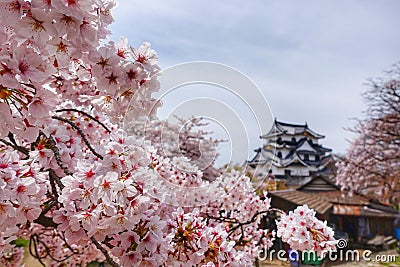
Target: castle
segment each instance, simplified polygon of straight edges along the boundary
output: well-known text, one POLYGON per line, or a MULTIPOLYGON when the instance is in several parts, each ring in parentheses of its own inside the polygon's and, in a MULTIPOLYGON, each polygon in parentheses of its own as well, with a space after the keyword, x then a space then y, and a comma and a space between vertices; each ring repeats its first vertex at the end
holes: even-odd
POLYGON ((331 149, 322 146, 319 142, 324 136, 315 132, 308 127, 307 123, 303 124, 295 124, 280 122, 275 119, 272 129, 266 134, 259 137, 265 141, 262 147, 255 150, 256 154, 253 159, 247 162, 248 167, 256 172, 253 175, 260 177, 272 176, 276 180, 285 182, 287 186, 298 186, 310 181, 312 176, 318 174, 330 177, 332 174, 333 159, 331 153, 331 149))

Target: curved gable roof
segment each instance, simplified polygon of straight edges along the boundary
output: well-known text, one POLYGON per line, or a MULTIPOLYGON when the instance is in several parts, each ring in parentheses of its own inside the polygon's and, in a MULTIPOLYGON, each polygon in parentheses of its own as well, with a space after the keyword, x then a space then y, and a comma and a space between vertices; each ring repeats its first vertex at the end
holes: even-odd
POLYGON ((319 134, 312 130, 308 127, 307 123, 303 124, 297 124, 282 122, 275 119, 273 127, 271 129, 267 134, 260 136, 260 138, 266 138, 274 136, 283 135, 281 134, 293 135, 308 134, 316 138, 320 139, 326 137, 323 135, 319 134))

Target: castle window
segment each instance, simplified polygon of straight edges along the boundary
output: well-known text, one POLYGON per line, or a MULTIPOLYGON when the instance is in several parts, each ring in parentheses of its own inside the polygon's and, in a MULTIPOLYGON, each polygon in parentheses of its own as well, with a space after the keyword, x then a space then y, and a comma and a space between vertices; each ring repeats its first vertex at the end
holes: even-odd
POLYGON ((292 143, 296 143, 296 138, 294 137, 292 137, 291 141, 292 143))
POLYGON ((277 140, 277 144, 281 145, 283 142, 282 143, 282 139, 280 136, 277 140))
POLYGON ((309 155, 307 154, 305 155, 304 156, 304 160, 308 161, 309 159, 309 155))
POLYGON ((318 155, 315 156, 315 161, 319 161, 320 160, 320 156, 318 155))
POLYGON ((282 158, 282 153, 280 152, 278 152, 277 155, 278 158, 282 158))

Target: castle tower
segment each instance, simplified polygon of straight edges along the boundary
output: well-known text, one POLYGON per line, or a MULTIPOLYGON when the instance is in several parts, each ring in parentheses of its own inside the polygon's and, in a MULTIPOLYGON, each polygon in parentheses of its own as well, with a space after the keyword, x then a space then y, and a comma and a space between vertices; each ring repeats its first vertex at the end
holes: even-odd
POLYGON ((307 123, 303 124, 295 124, 280 122, 275 119, 273 128, 266 134, 259 137, 264 140, 264 146, 255 150, 256 154, 252 160, 246 162, 250 169, 257 169, 256 176, 264 177, 270 174, 276 179, 285 181, 288 186, 302 185, 310 180, 312 175, 317 174, 325 174, 329 176, 331 170, 333 158, 330 153, 332 150, 324 147, 320 144, 320 140, 326 137, 313 131, 308 127, 307 123))

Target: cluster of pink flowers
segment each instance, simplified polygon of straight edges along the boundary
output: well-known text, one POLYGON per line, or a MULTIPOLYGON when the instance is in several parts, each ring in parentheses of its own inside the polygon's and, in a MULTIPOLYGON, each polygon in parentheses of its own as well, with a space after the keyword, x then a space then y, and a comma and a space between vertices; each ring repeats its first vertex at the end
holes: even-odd
POLYGON ((222 225, 217 225, 207 224, 205 220, 201 215, 199 210, 195 209, 190 213, 186 213, 180 208, 173 213, 173 217, 168 226, 172 231, 168 236, 170 238, 172 247, 171 256, 167 262, 169 266, 195 266, 223 266, 227 264, 230 266, 251 266, 253 261, 242 251, 238 251, 234 248, 236 243, 228 238, 229 234, 227 229, 222 228, 222 225))
POLYGON ((340 186, 342 190, 351 194, 355 193, 372 196, 385 202, 397 203, 400 199, 400 187, 399 182, 400 168, 400 164, 398 160, 400 157, 400 148, 396 141, 400 132, 400 114, 394 114, 394 115, 382 117, 381 119, 371 119, 363 124, 359 124, 354 131, 359 135, 351 143, 346 155, 337 163, 338 171, 336 183, 340 186))
POLYGON ((270 248, 274 239, 275 232, 265 229, 260 229, 261 218, 269 212, 271 207, 269 198, 257 195, 254 191, 254 187, 249 177, 243 175, 238 171, 232 170, 219 177, 213 184, 216 184, 216 187, 223 191, 218 193, 218 197, 215 201, 211 202, 207 205, 201 208, 208 216, 211 223, 224 223, 230 232, 230 239, 235 241, 237 246, 241 247, 246 254, 254 258, 258 256, 262 248, 270 248))
MULTIPOLYGON (((92 261, 106 261, 113 266, 225 266, 251 266, 261 246, 271 246, 274 233, 259 229, 258 224, 270 209, 270 199, 255 194, 251 180, 240 172, 232 170, 219 175, 212 184, 204 179, 203 168, 187 157, 171 157, 161 154, 154 138, 143 140, 136 135, 125 131, 123 126, 151 116, 159 104, 151 95, 158 87, 157 75, 159 71, 156 54, 146 42, 137 50, 128 46, 126 38, 117 43, 105 40, 109 31, 106 27, 112 22, 111 9, 116 4, 111 0, 46 1, 0 0, 0 11, 0 113, 0 262, 1 266, 19 266, 23 250, 14 246, 17 237, 29 239, 34 256, 49 266, 57 266, 61 263, 71 266, 83 266, 92 261)), ((188 150, 197 142, 192 140, 188 150)), ((190 130, 184 135, 189 139, 190 130)), ((326 244, 319 248, 329 248, 326 244)), ((201 139, 202 132, 196 138, 201 139)))
POLYGON ((9 131, 22 140, 32 142, 37 138, 40 129, 50 122, 50 118, 57 105, 69 99, 77 106, 90 106, 106 114, 114 121, 121 119, 129 106, 133 107, 129 111, 133 119, 150 113, 156 101, 151 98, 151 93, 158 88, 157 73, 159 69, 156 64, 157 56, 146 42, 138 50, 128 47, 126 38, 122 38, 119 43, 109 42, 99 48, 100 43, 109 33, 107 27, 113 20, 109 10, 116 4, 112 1, 37 1, 10 1, 1 1, 0 14, 3 18, 0 23, 3 30, 0 34, 0 92, 2 117, 1 121, 4 126, 1 130, 0 137, 6 137, 9 131))
POLYGON ((5 267, 12 267, 19 266, 24 267, 25 265, 23 264, 24 248, 22 247, 14 247, 6 253, 5 253, 1 256, 0 257, 0 266, 5 267))
POLYGON ((188 120, 179 119, 178 124, 153 118, 149 120, 142 120, 126 125, 125 128, 129 134, 135 135, 139 138, 150 140, 152 145, 157 149, 157 153, 165 158, 182 157, 186 157, 202 171, 202 179, 210 181, 214 181, 216 177, 220 176, 223 170, 213 165, 218 156, 217 147, 223 140, 214 139, 209 136, 210 132, 202 130, 207 124, 203 118, 192 118, 188 120))
MULTIPOLYGON (((84 245, 80 245, 68 242, 67 243, 65 235, 62 231, 49 227, 45 227, 39 224, 35 223, 28 229, 22 230, 17 234, 21 237, 31 239, 34 244, 31 244, 30 249, 35 252, 36 257, 43 265, 51 267, 56 267, 62 264, 73 267, 84 266, 93 261, 97 261, 101 262, 105 260, 104 255, 98 252, 98 251, 94 244, 89 242, 84 245), (49 260, 50 256, 52 260, 49 260)), ((16 264, 11 266, 17 266, 16 264)))
POLYGON ((335 251, 337 242, 334 238, 334 233, 331 228, 327 226, 326 221, 322 222, 315 217, 315 212, 304 205, 305 206, 300 206, 286 214, 281 215, 281 218, 277 224, 278 229, 277 236, 282 238, 282 240, 290 245, 292 249, 301 251, 308 250, 317 252, 319 256, 323 256, 326 251, 335 251))
POLYGON ((46 180, 45 173, 40 172, 40 166, 31 160, 21 160, 17 152, 4 147, 0 147, 0 177, 3 179, 0 179, 0 234, 0 257, 2 251, 6 251, 10 242, 16 239, 16 234, 19 230, 18 225, 23 225, 28 221, 32 221, 38 217, 42 210, 41 206, 46 199, 47 184, 46 180))

